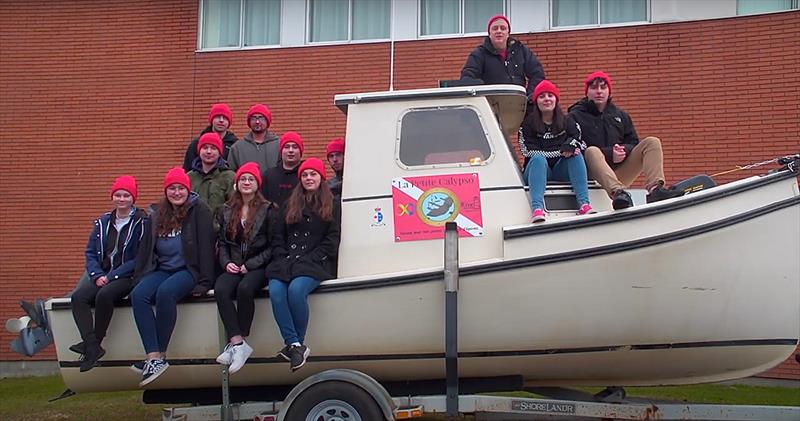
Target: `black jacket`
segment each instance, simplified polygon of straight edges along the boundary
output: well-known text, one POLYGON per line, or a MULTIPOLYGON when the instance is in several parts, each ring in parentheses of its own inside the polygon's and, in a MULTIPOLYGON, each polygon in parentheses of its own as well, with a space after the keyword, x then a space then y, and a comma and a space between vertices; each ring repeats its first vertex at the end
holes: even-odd
POLYGON ((223 271, 229 262, 238 265, 244 264, 249 271, 265 267, 270 260, 272 252, 270 245, 270 233, 269 229, 272 205, 268 202, 257 211, 254 221, 254 226, 250 238, 230 238, 227 227, 234 214, 229 204, 223 205, 217 215, 217 220, 220 228, 218 237, 219 261, 223 271))
POLYGON ((285 170, 280 162, 277 167, 270 168, 262 172, 263 183, 261 187, 262 193, 266 199, 278 206, 283 205, 299 182, 297 171, 302 162, 302 160, 293 170, 285 170))
POLYGON ((610 98, 603 112, 599 111, 593 102, 584 97, 569 108, 569 113, 580 126, 583 140, 589 146, 596 146, 602 150, 608 164, 614 166, 613 159, 613 144, 622 144, 626 151, 626 160, 639 140, 630 116, 624 111, 613 104, 610 98))
MULTIPOLYGON (((210 210, 206 204, 201 201, 196 193, 192 192, 189 198, 190 203, 188 211, 181 228, 181 236, 184 260, 195 281, 195 287, 192 293, 204 293, 213 287, 215 268, 213 218, 210 210)), ((157 212, 155 205, 151 207, 149 218, 145 218, 144 233, 141 243, 133 279, 138 283, 141 277, 157 269, 157 256, 155 250, 157 235, 155 228, 157 224, 157 212)))
POLYGON ((535 155, 540 155, 546 158, 551 167, 556 163, 561 156, 561 151, 572 151, 577 148, 582 151, 586 149, 586 144, 582 141, 581 128, 570 115, 565 115, 564 128, 557 133, 553 133, 552 126, 546 126, 544 132, 538 132, 535 128, 533 121, 534 117, 533 112, 526 117, 520 130, 520 134, 518 138, 521 153, 526 159, 526 165, 529 158, 535 155))
POLYGON ((532 53, 530 49, 514 38, 508 38, 507 59, 504 61, 492 44, 488 35, 484 40, 483 44, 475 48, 468 57, 462 69, 461 80, 477 80, 485 84, 515 84, 525 87, 527 81, 527 96, 530 97, 536 85, 545 79, 544 71, 536 55, 532 53))
MULTIPOLYGON (((213 129, 211 124, 200 132, 199 136, 192 139, 186 150, 182 168, 187 172, 191 171, 193 168, 193 161, 198 157, 197 150, 197 146, 199 139, 203 134, 211 132, 213 129)), ((223 144, 222 158, 227 160, 230 148, 238 139, 236 135, 228 130, 222 140, 223 144)))
POLYGON ((282 206, 273 220, 272 233, 273 260, 268 266, 266 272, 268 278, 273 278, 287 282, 299 276, 308 276, 320 281, 334 278, 340 238, 341 206, 338 201, 333 201, 333 218, 331 222, 326 222, 313 212, 304 208, 301 220, 297 223, 287 226, 285 219, 286 206, 282 206))

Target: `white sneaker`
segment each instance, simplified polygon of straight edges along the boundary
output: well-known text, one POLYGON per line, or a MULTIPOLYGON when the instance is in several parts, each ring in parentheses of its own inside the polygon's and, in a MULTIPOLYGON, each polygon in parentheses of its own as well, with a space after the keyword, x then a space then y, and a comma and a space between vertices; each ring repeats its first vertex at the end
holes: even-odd
POLYGON ((233 344, 227 343, 223 351, 216 359, 219 364, 226 365, 230 365, 231 363, 233 352, 233 344))
POLYGON ((240 370, 246 362, 250 355, 252 354, 253 350, 245 341, 240 344, 232 346, 232 354, 231 363, 229 367, 229 373, 233 374, 240 370))

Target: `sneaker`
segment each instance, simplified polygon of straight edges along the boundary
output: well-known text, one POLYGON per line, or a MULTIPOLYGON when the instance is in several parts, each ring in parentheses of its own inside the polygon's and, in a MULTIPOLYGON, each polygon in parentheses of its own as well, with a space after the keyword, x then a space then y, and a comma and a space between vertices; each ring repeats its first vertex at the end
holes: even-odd
POLYGON ((231 374, 235 373, 241 369, 246 362, 250 355, 252 354, 253 350, 246 342, 241 342, 243 343, 232 346, 232 354, 231 363, 229 367, 229 373, 231 374))
POLYGON ((96 366, 99 359, 105 355, 106 351, 96 342, 86 346, 85 349, 86 352, 82 361, 80 365, 80 372, 85 372, 90 370, 96 366))
POLYGON ((291 347, 290 345, 286 345, 277 353, 277 357, 278 356, 289 362, 291 361, 290 354, 289 352, 291 347))
POLYGON ((593 214, 597 212, 587 203, 583 203, 580 207, 577 213, 577 215, 582 215, 593 214))
POLYGON ((612 193, 612 206, 614 210, 618 210, 628 208, 633 206, 633 202, 630 194, 625 191, 620 189, 612 193))
POLYGON ((545 220, 545 214, 543 210, 539 208, 535 209, 534 209, 531 222, 533 223, 544 222, 545 220))
POLYGON ((165 359, 155 359, 147 362, 143 371, 142 375, 142 379, 139 384, 140 388, 145 386, 153 381, 166 371, 169 366, 165 359))
POLYGON ((289 352, 291 369, 293 372, 301 368, 306 362, 307 358, 310 353, 310 348, 305 345, 295 345, 290 348, 289 352))
POLYGON ((80 342, 75 344, 74 344, 69 347, 69 350, 77 354, 83 355, 86 351, 86 346, 84 342, 80 342))
POLYGON ((147 361, 143 360, 144 361, 139 361, 134 363, 130 366, 129 367, 130 370, 138 374, 138 375, 142 375, 146 365, 147 361))
POLYGON ((216 359, 219 364, 226 365, 230 365, 231 363, 233 351, 232 349, 234 345, 230 343, 227 343, 223 351, 216 359))
POLYGON ((663 185, 658 185, 657 187, 653 188, 650 192, 646 197, 646 202, 651 203, 682 196, 686 193, 682 190, 675 189, 674 187, 665 188, 663 185))

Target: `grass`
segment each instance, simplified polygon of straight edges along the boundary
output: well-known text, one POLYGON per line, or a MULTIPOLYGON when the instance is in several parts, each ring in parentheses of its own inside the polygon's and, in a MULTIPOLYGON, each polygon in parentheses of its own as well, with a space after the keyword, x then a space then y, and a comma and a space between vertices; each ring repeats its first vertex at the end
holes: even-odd
MULTIPOLYGON (((141 391, 98 393, 77 395, 69 398, 50 403, 48 399, 58 396, 65 388, 60 376, 48 377, 0 380, 0 421, 30 420, 160 420, 161 410, 167 405, 146 405, 141 403, 141 391)), ((789 388, 736 385, 695 385, 693 386, 661 387, 639 387, 625 388, 629 396, 644 397, 701 403, 800 406, 800 390, 789 388)), ((505 396, 534 397, 538 396, 525 392, 516 392, 505 396)), ((430 416, 418 420, 423 421, 443 420, 442 416, 430 416)), ((583 391, 598 392, 599 388, 587 388, 583 391)))

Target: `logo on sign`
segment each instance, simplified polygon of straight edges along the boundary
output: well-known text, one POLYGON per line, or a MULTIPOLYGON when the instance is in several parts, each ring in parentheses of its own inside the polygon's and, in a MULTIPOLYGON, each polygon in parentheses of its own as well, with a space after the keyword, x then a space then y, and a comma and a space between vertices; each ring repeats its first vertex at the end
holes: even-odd
POLYGON ((378 226, 383 226, 385 225, 384 220, 384 215, 381 208, 379 206, 378 208, 374 208, 374 212, 372 216, 372 222, 371 226, 375 227, 378 226))
POLYGON ((461 205, 459 200, 455 193, 446 188, 434 188, 427 191, 420 196, 417 202, 417 210, 419 218, 426 224, 432 226, 442 226, 446 223, 455 220, 459 213, 461 205))
POLYGON ((544 401, 535 402, 516 400, 512 400, 511 405, 514 411, 536 412, 540 413, 561 414, 575 414, 576 408, 574 404, 560 402, 544 401))

